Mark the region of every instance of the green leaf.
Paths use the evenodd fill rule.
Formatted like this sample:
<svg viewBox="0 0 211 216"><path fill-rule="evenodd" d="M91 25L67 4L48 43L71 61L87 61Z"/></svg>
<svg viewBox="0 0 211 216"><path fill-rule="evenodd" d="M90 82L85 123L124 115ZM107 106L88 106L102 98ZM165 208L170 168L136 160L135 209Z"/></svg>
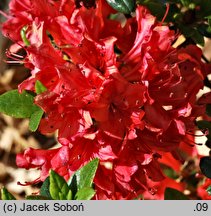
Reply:
<svg viewBox="0 0 211 216"><path fill-rule="evenodd" d="M144 198L143 194L141 194L139 195L132 200L144 200Z"/></svg>
<svg viewBox="0 0 211 216"><path fill-rule="evenodd" d="M34 104L34 99L33 95L26 91L24 91L20 94L19 95L18 90L12 90L0 95L0 112L1 112L16 118L29 118L32 114L33 113L40 109L39 107Z"/></svg>
<svg viewBox="0 0 211 216"><path fill-rule="evenodd" d="M211 15L211 13L210 0L201 0L199 1L200 3L199 2L201 16L206 17Z"/></svg>
<svg viewBox="0 0 211 216"><path fill-rule="evenodd" d="M207 37L211 38L211 26L210 26L206 29L208 36Z"/></svg>
<svg viewBox="0 0 211 216"><path fill-rule="evenodd" d="M164 195L164 199L167 200L189 200L189 198L181 192L175 189L171 188L166 188Z"/></svg>
<svg viewBox="0 0 211 216"><path fill-rule="evenodd" d="M200 160L200 161L199 165L202 173L207 177L211 179L211 157L207 156L206 157L202 157Z"/></svg>
<svg viewBox="0 0 211 216"><path fill-rule="evenodd" d="M195 30L192 30L192 36L191 36L195 43L200 45L203 46L204 46L205 43L204 36L201 34L200 33L197 29L193 29Z"/></svg>
<svg viewBox="0 0 211 216"><path fill-rule="evenodd" d="M39 124L44 112L42 111L44 110L40 109L38 110L33 113L32 114L30 118L29 125L29 129L34 132L35 131L38 129Z"/></svg>
<svg viewBox="0 0 211 216"><path fill-rule="evenodd" d="M95 194L95 192L93 188L89 188L85 187L81 189L76 193L75 198L77 200L90 200Z"/></svg>
<svg viewBox="0 0 211 216"><path fill-rule="evenodd" d="M211 27L211 15L204 18L206 18L208 22L209 27L210 25Z"/></svg>
<svg viewBox="0 0 211 216"><path fill-rule="evenodd" d="M26 46L30 46L30 42L27 38L26 36L27 26L25 26L21 29L20 34L23 41Z"/></svg>
<svg viewBox="0 0 211 216"><path fill-rule="evenodd" d="M50 193L51 197L55 200L71 200L72 198L72 193L65 180L65 179L52 170L50 172Z"/></svg>
<svg viewBox="0 0 211 216"><path fill-rule="evenodd" d="M29 129L34 132L38 129L39 124L44 112L42 111L44 110L40 109L38 110L31 115L29 125ZM47 89L38 79L35 84L35 90L37 94L40 94L46 91Z"/></svg>
<svg viewBox="0 0 211 216"><path fill-rule="evenodd" d="M191 38L195 43L200 45L203 46L204 46L204 42L205 43L203 35L198 31L200 30L191 27L187 25L180 25L179 27L182 32L186 38Z"/></svg>
<svg viewBox="0 0 211 216"><path fill-rule="evenodd" d="M211 197L211 184L206 190L209 196L210 195Z"/></svg>
<svg viewBox="0 0 211 216"><path fill-rule="evenodd" d="M16 200L16 199L6 188L2 188L1 191L1 199L4 200Z"/></svg>
<svg viewBox="0 0 211 216"><path fill-rule="evenodd" d="M71 175L73 176L69 179L68 184L72 192L73 196L75 196L75 194L76 194L78 190L77 179L76 175L74 174L75 175Z"/></svg>
<svg viewBox="0 0 211 216"><path fill-rule="evenodd" d="M46 197L50 199L52 199L52 197L51 197L49 189L50 185L50 177L47 177L43 183L40 190L40 195Z"/></svg>
<svg viewBox="0 0 211 216"><path fill-rule="evenodd" d="M211 34L210 27L206 24L200 24L197 28L197 29L202 35L206 37L211 38Z"/></svg>
<svg viewBox="0 0 211 216"><path fill-rule="evenodd" d="M178 177L178 175L172 168L168 167L169 168L165 168L163 171L166 176L173 179L177 179Z"/></svg>
<svg viewBox="0 0 211 216"><path fill-rule="evenodd" d="M77 185L77 189L78 191L83 188L86 187L92 187L93 180L98 166L99 161L100 160L96 158L84 166L80 169L76 171L72 177L68 182L68 185L71 185L73 179L76 178Z"/></svg>
<svg viewBox="0 0 211 216"><path fill-rule="evenodd" d="M191 4L192 0L181 0L181 3L186 7L190 6L188 5Z"/></svg>
<svg viewBox="0 0 211 216"><path fill-rule="evenodd" d="M35 84L35 90L37 94L40 94L46 91L47 89L38 79Z"/></svg>
<svg viewBox="0 0 211 216"><path fill-rule="evenodd" d="M161 20L163 17L165 13L166 9L165 5L160 2L154 1L143 1L142 4L146 6L151 12L153 15L157 17L157 19Z"/></svg>
<svg viewBox="0 0 211 216"><path fill-rule="evenodd" d="M180 1L178 0L137 0L137 4L140 4L146 6L154 16L156 16L157 19L161 21L164 17L167 9L167 3L170 3L170 7L169 8L168 13L165 19L165 22L175 22L175 19L180 19L181 17L181 10L178 8L176 3Z"/></svg>
<svg viewBox="0 0 211 216"><path fill-rule="evenodd" d="M106 0L109 5L113 8L119 12L126 14L129 14L135 10L135 0Z"/></svg>
<svg viewBox="0 0 211 216"><path fill-rule="evenodd" d="M31 196L26 196L26 199L29 200L49 200L49 198L44 196L38 195L29 195Z"/></svg>
<svg viewBox="0 0 211 216"><path fill-rule="evenodd" d="M4 94L0 95L0 112L2 112L13 117L18 118L30 118L29 127L31 131L36 131L38 127L43 114L43 112L39 107L34 104L34 96L31 92L23 91L20 95L18 91L19 90L12 90L10 91L9 91Z"/></svg>
<svg viewBox="0 0 211 216"><path fill-rule="evenodd" d="M66 200L72 200L72 192L69 188L69 190L66 196Z"/></svg>

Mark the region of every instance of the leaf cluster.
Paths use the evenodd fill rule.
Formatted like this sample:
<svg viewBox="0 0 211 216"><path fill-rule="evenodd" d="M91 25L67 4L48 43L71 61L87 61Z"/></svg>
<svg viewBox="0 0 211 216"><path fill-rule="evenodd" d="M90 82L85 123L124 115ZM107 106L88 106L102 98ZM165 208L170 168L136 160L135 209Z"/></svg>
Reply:
<svg viewBox="0 0 211 216"><path fill-rule="evenodd" d="M42 84L40 81L36 81L35 86L36 95L35 93L29 91L25 91L25 89L21 94L17 89L9 91L8 91L0 96L0 112L13 117L16 118L29 118L30 120L29 124L29 128L32 132L36 131L39 125L41 119L44 113L42 109L35 104L34 103L34 97L38 94L40 94L47 90L46 89Z"/></svg>
<svg viewBox="0 0 211 216"><path fill-rule="evenodd" d="M26 197L27 200L88 200L92 199L95 194L95 190L93 188L93 182L98 165L99 161L97 158L96 158L75 172L69 180L67 183L64 178L51 169L50 174L43 183L39 195L31 195ZM1 189L1 199L4 200L13 200L17 199L5 188L2 188L4 189Z"/></svg>
<svg viewBox="0 0 211 216"><path fill-rule="evenodd" d="M211 38L211 6L210 8L211 0L107 0L108 4L109 4L118 12L126 14L130 14L135 11L136 5L143 5L147 7L151 12L155 16L161 21L165 17L165 22L169 24L171 28L177 32L181 32L186 38L189 43L194 43L199 45L204 46L204 37Z"/></svg>

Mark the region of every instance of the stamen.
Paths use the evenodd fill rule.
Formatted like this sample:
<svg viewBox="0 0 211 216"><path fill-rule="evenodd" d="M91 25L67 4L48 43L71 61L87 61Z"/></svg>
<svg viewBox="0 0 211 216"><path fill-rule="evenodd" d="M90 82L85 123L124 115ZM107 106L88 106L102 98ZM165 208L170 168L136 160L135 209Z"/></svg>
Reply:
<svg viewBox="0 0 211 216"><path fill-rule="evenodd" d="M28 182L22 183L18 181L17 184L23 186L28 186L34 184L39 184L37 183L41 182L40 177L31 182Z"/></svg>
<svg viewBox="0 0 211 216"><path fill-rule="evenodd" d="M172 98L174 94L172 91L169 95L170 98Z"/></svg>
<svg viewBox="0 0 211 216"><path fill-rule="evenodd" d="M11 52L7 50L10 54L18 58L24 58L24 57L15 53L11 53Z"/></svg>
<svg viewBox="0 0 211 216"><path fill-rule="evenodd" d="M11 17L9 15L4 12L0 10L0 14L6 18L9 19Z"/></svg>
<svg viewBox="0 0 211 216"><path fill-rule="evenodd" d="M19 60L24 58L24 57L20 55L13 53L12 53L8 50L7 49L5 53L7 57L17 61L21 61Z"/></svg>
<svg viewBox="0 0 211 216"><path fill-rule="evenodd" d="M6 62L8 64L23 64L23 62L17 61L12 61L4 60L4 62Z"/></svg>
<svg viewBox="0 0 211 216"><path fill-rule="evenodd" d="M169 3L166 3L166 11L163 18L161 22L161 24L162 26L168 14L170 6Z"/></svg>

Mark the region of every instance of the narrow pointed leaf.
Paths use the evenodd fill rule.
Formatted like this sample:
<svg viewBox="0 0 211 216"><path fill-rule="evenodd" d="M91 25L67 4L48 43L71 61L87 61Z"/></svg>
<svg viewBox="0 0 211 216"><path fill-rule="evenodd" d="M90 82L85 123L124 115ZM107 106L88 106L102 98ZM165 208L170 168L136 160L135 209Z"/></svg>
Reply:
<svg viewBox="0 0 211 216"><path fill-rule="evenodd" d="M76 174L72 175L68 182L69 188L71 189L73 197L74 197L78 190L77 179L76 175L74 175Z"/></svg>
<svg viewBox="0 0 211 216"><path fill-rule="evenodd" d="M50 185L50 179L49 178L51 177L47 177L43 183L40 190L40 195L45 197L49 197L47 198L52 199L52 197L51 197L49 189Z"/></svg>
<svg viewBox="0 0 211 216"><path fill-rule="evenodd" d="M70 194L72 192L69 192L70 190L64 178L62 177L52 170L51 169L50 176L50 193L51 197L55 200L63 200L72 199L72 195L71 197Z"/></svg>
<svg viewBox="0 0 211 216"><path fill-rule="evenodd" d="M85 187L85 188L80 189L76 194L75 197L76 200L90 200L95 194L95 193L94 189Z"/></svg>
<svg viewBox="0 0 211 216"><path fill-rule="evenodd" d="M6 188L2 188L1 191L1 199L4 200L16 200L16 199Z"/></svg>
<svg viewBox="0 0 211 216"><path fill-rule="evenodd" d="M99 161L100 160L96 158L77 171L76 172L68 182L68 185L71 185L72 180L74 179L74 175L76 176L77 188L79 190L85 187L92 187L93 180L98 166Z"/></svg>
<svg viewBox="0 0 211 216"><path fill-rule="evenodd" d="M66 200L72 200L72 192L69 188L68 194L66 196Z"/></svg>

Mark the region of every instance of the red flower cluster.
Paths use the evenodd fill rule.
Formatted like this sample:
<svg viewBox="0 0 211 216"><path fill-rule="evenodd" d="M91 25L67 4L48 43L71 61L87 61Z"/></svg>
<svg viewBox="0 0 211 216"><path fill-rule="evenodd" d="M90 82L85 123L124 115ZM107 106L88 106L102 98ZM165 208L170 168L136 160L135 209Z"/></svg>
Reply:
<svg viewBox="0 0 211 216"><path fill-rule="evenodd" d="M172 43L176 38L175 33L157 21L145 7L137 6L136 15L121 22L110 15L115 13L105 0L91 1L89 6L83 6L83 1L63 0L56 1L52 0L12 0L10 4L10 13L7 20L3 25L3 33L11 38L16 43L11 48L11 52L16 52L19 48L24 48L27 54L23 62L31 71L31 77L24 81L19 87L20 92L25 89L35 91L35 83L38 79L48 90L35 97L35 103L43 109L45 114L41 121L39 128L40 132L44 134L51 133L58 130L58 139L61 144L60 149L44 150L29 149L17 156L17 166L25 168L38 168L42 171L40 177L37 181L44 181L51 168L68 179L75 171L93 158L100 158L100 164L95 179L96 199L131 199L151 189L152 182L159 182L165 179L160 168L159 160L164 152L170 152L178 159L178 150L181 142L186 140L186 134L194 132L195 128L194 119L204 113L205 106L197 104L196 95L203 86L203 81L208 72L208 65L201 62L201 50L193 45L180 49L173 48ZM24 44L20 34L23 30L28 44Z"/></svg>

